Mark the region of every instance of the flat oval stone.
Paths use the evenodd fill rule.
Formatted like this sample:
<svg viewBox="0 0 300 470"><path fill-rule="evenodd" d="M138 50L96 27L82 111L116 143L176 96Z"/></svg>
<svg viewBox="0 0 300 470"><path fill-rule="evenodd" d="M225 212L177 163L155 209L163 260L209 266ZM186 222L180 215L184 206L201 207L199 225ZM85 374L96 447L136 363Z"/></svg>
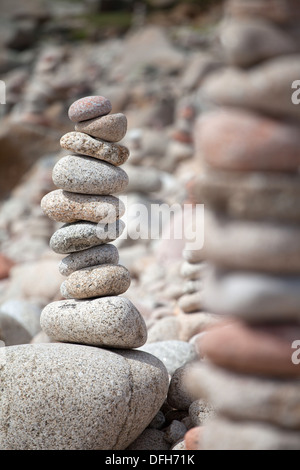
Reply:
<svg viewBox="0 0 300 470"><path fill-rule="evenodd" d="M295 125L241 110L221 110L206 113L197 120L195 128L195 138L196 154L207 163L213 167L225 170L250 171L286 171L297 172L300 164L300 154L299 150L300 144L299 128Z"/></svg>
<svg viewBox="0 0 300 470"><path fill-rule="evenodd" d="M197 199L203 201L207 207L226 214L234 218L262 220L272 220L298 222L300 219L300 207L299 203L300 193L300 180L299 175L285 172L251 172L231 171L209 170L202 174L198 180L197 193Z"/></svg>
<svg viewBox="0 0 300 470"><path fill-rule="evenodd" d="M68 111L68 115L71 121L76 122L86 121L91 119L109 114L111 112L112 108L111 102L106 98L102 96L87 96L76 101L71 105Z"/></svg>
<svg viewBox="0 0 300 470"><path fill-rule="evenodd" d="M300 369L299 365L294 364L291 359L292 351L291 345L300 338L300 326L297 324L284 324L280 326L269 325L249 326L241 322L237 322L229 323L223 322L215 327L210 329L201 337L197 340L199 344L199 348L204 357L218 366L226 369L247 374L253 374L261 376L284 377L300 377Z"/></svg>
<svg viewBox="0 0 300 470"><path fill-rule="evenodd" d="M99 224L88 222L76 222L71 224L67 224L58 229L52 236L50 240L50 248L55 252L61 254L67 254L84 250L96 246L111 242L118 238L122 233L125 227L123 220L118 220L114 223L108 224L104 227Z"/></svg>
<svg viewBox="0 0 300 470"><path fill-rule="evenodd" d="M60 159L53 168L52 178L54 183L57 187L67 191L84 194L107 195L124 191L128 184L128 177L125 171L108 163L100 161L87 156L69 155Z"/></svg>
<svg viewBox="0 0 300 470"><path fill-rule="evenodd" d="M80 132L70 132L61 137L60 144L63 149L76 153L93 157L111 164L117 166L124 164L127 160L129 156L129 151L127 147L115 143L111 143L91 137L87 134Z"/></svg>
<svg viewBox="0 0 300 470"><path fill-rule="evenodd" d="M300 317L299 307L300 303L300 275L284 275L244 271L230 271L214 269L209 269L204 281L203 298L203 302L206 309L221 315L230 315L251 323L270 322L294 321L298 321Z"/></svg>
<svg viewBox="0 0 300 470"><path fill-rule="evenodd" d="M215 214L206 209L205 218L205 240L204 247L202 251L204 257L213 263L230 269L251 270L257 270L263 272L276 272L294 274L299 272L300 268L300 227L295 224L284 224L261 221L239 220Z"/></svg>
<svg viewBox="0 0 300 470"><path fill-rule="evenodd" d="M227 67L211 75L205 82L201 88L201 98L219 106L227 106L247 109L280 118L295 119L300 119L300 106L295 105L292 101L292 95L293 91L291 87L296 77L300 76L300 55L299 54L284 55L265 61L261 64L246 70L232 67Z"/></svg>
<svg viewBox="0 0 300 470"><path fill-rule="evenodd" d="M118 264L119 260L119 256L118 249L114 245L110 244L104 244L87 249L76 253L72 253L66 257L62 259L59 265L59 270L61 274L65 276L69 276L73 272L86 267L94 266L102 264Z"/></svg>
<svg viewBox="0 0 300 470"><path fill-rule="evenodd" d="M123 139L127 131L127 119L125 115L121 113L105 116L78 123L74 126L76 131L85 133L93 137L99 138L106 141L111 142L117 142Z"/></svg>
<svg viewBox="0 0 300 470"><path fill-rule="evenodd" d="M136 348L143 345L146 341L147 337L147 329L143 318L139 312L129 300L123 297L116 296L98 298L93 300L68 300L55 302L51 303L44 308L41 317L41 326L45 333L53 340L60 342L77 343L96 346L102 346L112 348Z"/></svg>
<svg viewBox="0 0 300 470"><path fill-rule="evenodd" d="M189 380L193 379L193 387L197 387L199 396L209 396L210 402L223 416L227 416L235 420L248 420L268 423L288 429L300 429L300 383L299 379L281 379L269 377L260 377L224 370L218 367L199 362L190 369L189 374L194 374L189 376Z"/></svg>
<svg viewBox="0 0 300 470"><path fill-rule="evenodd" d="M82 269L74 272L63 282L61 289L62 295L67 298L84 299L88 298L122 294L129 288L131 280L129 271L124 266L118 265L110 265L106 264Z"/></svg>
<svg viewBox="0 0 300 470"><path fill-rule="evenodd" d="M76 194L59 189L51 192L44 196L41 202L41 206L43 211L49 218L58 222L70 223L82 220L93 222L110 223L115 222L118 218L123 216L125 212L125 207L123 202L114 196L103 196Z"/></svg>
<svg viewBox="0 0 300 470"><path fill-rule="evenodd" d="M140 351L116 351L75 344L51 343L14 346L5 348L5 364L0 370L0 379L3 390L1 394L0 425L0 448L8 450L124 450L136 439L152 420L164 402L167 393L169 381L166 369L158 359Z"/></svg>

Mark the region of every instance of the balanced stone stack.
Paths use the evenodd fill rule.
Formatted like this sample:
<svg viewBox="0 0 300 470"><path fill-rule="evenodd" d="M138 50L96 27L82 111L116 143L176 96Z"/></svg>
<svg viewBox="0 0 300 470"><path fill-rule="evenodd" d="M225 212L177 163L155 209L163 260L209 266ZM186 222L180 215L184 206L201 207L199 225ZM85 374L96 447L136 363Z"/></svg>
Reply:
<svg viewBox="0 0 300 470"><path fill-rule="evenodd" d="M61 146L72 152L58 161L53 170L53 180L58 189L45 196L42 201L42 209L52 220L65 223L51 236L50 245L55 252L68 255L60 262L59 270L66 278L61 287L62 296L67 299L48 304L41 314L41 326L52 342L48 344L33 344L5 348L5 365L0 370L1 388L0 449L122 450L135 440L148 425L161 407L167 395L169 380L167 370L157 358L145 352L132 350L146 343L147 333L145 322L136 308L127 298L120 296L130 286L130 274L126 268L118 264L118 249L112 243L122 232L124 225L120 218L124 213L124 206L119 199L111 194L124 191L128 182L128 176L119 166L127 160L129 153L127 148L116 143L124 137L128 125L124 114L112 114L110 101L100 95L79 99L69 108L69 118L76 123L75 131L62 136Z"/></svg>
<svg viewBox="0 0 300 470"><path fill-rule="evenodd" d="M300 107L292 103L293 82L300 77L300 38L299 34L300 4L297 0L230 0L227 4L227 17L221 29L221 42L229 67L209 78L201 89L202 97L217 107L198 118L195 131L198 158L205 167L205 173L201 181L201 189L206 208L204 258L210 262L210 272L204 282L204 299L207 310L221 315L224 320L200 338L199 346L207 360L194 368L194 386L202 396L208 398L217 411L217 417L204 427L199 435L200 449L285 450L300 449L300 365L293 358L300 336L300 180L299 175L300 153Z"/></svg>

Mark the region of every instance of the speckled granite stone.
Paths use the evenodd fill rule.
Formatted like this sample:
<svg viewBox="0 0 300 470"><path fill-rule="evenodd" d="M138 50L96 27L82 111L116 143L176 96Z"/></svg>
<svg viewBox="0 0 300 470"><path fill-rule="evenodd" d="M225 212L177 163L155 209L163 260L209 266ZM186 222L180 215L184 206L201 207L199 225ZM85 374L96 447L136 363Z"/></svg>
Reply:
<svg viewBox="0 0 300 470"><path fill-rule="evenodd" d="M68 115L71 121L75 122L79 122L91 119L109 114L111 112L112 108L111 102L106 98L102 96L87 96L76 101L71 105L68 111Z"/></svg>
<svg viewBox="0 0 300 470"><path fill-rule="evenodd" d="M114 245L110 244L104 244L87 249L76 253L72 253L66 257L62 259L59 265L59 270L61 274L65 276L69 276L73 272L86 267L94 266L102 264L118 264L119 259L119 255L118 250Z"/></svg>
<svg viewBox="0 0 300 470"><path fill-rule="evenodd" d="M57 187L70 192L85 194L108 195L121 192L125 190L128 184L128 177L125 171L108 163L85 156L73 155L69 155L60 159L53 168L52 177L54 183Z"/></svg>
<svg viewBox="0 0 300 470"><path fill-rule="evenodd" d="M127 160L129 156L129 152L128 148L122 145L111 143L94 138L82 132L70 132L61 137L60 144L63 149L76 153L85 155L105 161L113 165L118 166L124 164Z"/></svg>
<svg viewBox="0 0 300 470"><path fill-rule="evenodd" d="M44 196L41 202L41 206L43 211L49 218L58 222L70 223L82 220L93 222L101 222L110 223L115 222L118 218L123 216L125 212L125 208L124 203L114 196L103 196L76 194L59 189L51 192Z"/></svg>
<svg viewBox="0 0 300 470"><path fill-rule="evenodd" d="M141 434L159 410L164 401L168 388L168 374L162 363L156 358L140 351L113 351L87 346L71 344L51 343L13 346L6 348L6 364L0 369L1 395L0 422L0 449L8 450L123 450Z"/></svg>
<svg viewBox="0 0 300 470"><path fill-rule="evenodd" d="M84 250L91 247L101 245L105 243L108 243L118 238L123 232L125 225L122 220L117 220L115 223L109 224L104 229L98 224L90 222L78 222L70 224L67 224L58 229L52 236L50 240L50 248L55 252L61 254L67 254Z"/></svg>
<svg viewBox="0 0 300 470"><path fill-rule="evenodd" d="M112 265L106 264L82 269L74 272L63 282L61 289L62 295L67 298L72 298L81 299L111 295L118 295L124 293L129 288L131 279L129 271L124 266L118 265Z"/></svg>
<svg viewBox="0 0 300 470"><path fill-rule="evenodd" d="M143 345L146 341L147 337L147 329L143 318L133 304L128 299L118 296L113 296L109 297L104 297L91 300L68 300L55 302L51 303L44 308L41 317L41 327L52 340L62 342L77 343L98 346L102 346L114 348L136 348Z"/></svg>
<svg viewBox="0 0 300 470"><path fill-rule="evenodd" d="M105 116L78 123L74 126L76 131L85 133L93 137L96 137L109 142L117 142L123 139L126 133L127 129L127 119L125 115L120 113Z"/></svg>

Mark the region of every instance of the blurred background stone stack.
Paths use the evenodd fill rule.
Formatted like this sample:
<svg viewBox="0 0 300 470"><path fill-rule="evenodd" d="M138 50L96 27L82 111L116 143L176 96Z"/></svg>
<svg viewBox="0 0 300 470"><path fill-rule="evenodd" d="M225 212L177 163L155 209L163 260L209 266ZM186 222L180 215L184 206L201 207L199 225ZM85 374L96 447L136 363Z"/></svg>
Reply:
<svg viewBox="0 0 300 470"><path fill-rule="evenodd" d="M223 320L198 339L198 347L206 361L194 367L192 386L201 398L207 398L217 410L217 416L204 427L193 431L197 441L194 445L199 449L259 450L300 449L300 367L292 362L293 342L300 339L299 313L300 301L300 267L299 152L300 107L292 103L292 83L300 77L299 2L292 0L229 0L226 5L226 14L220 29L220 46L229 66L207 79L200 91L210 110L198 118L195 131L197 157L205 172L199 183L206 209L204 258L210 263L204 282L204 302L208 311L220 314Z"/></svg>

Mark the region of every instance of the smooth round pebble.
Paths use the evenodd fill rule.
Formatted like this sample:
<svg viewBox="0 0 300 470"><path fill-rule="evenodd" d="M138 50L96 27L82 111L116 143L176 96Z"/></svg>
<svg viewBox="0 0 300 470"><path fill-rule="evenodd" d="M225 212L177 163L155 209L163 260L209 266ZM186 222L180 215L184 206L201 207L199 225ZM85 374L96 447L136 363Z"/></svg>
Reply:
<svg viewBox="0 0 300 470"><path fill-rule="evenodd" d="M58 229L52 236L50 240L50 248L55 252L61 254L67 254L84 250L94 246L101 245L113 241L119 237L125 228L125 224L122 220L118 220L114 223L108 224L104 227L99 224L88 222L78 222L70 224L67 224Z"/></svg>
<svg viewBox="0 0 300 470"><path fill-rule="evenodd" d="M13 346L5 348L6 353L4 366L0 368L0 379L3 390L1 394L0 423L0 449L5 450L125 450L142 432L159 410L164 401L169 384L167 370L158 359L148 354L134 350L111 350L75 344L52 343Z"/></svg>
<svg viewBox="0 0 300 470"><path fill-rule="evenodd" d="M128 177L125 171L108 163L86 156L74 155L69 155L60 159L53 168L52 177L55 186L66 191L83 194L108 195L121 192L125 190L128 184Z"/></svg>
<svg viewBox="0 0 300 470"><path fill-rule="evenodd" d="M118 142L123 139L127 131L127 119L125 115L121 113L113 114L101 117L78 123L75 126L75 130L78 132L82 132L94 137L110 142Z"/></svg>
<svg viewBox="0 0 300 470"><path fill-rule="evenodd" d="M296 323L278 325L270 324L264 324L257 326L251 326L241 322L224 322L215 327L209 329L203 337L199 339L199 347L206 358L211 362L225 369L243 373L254 374L258 376L270 377L280 377L282 378L291 377L300 378L300 366L292 362L292 356L293 352L292 345L300 339L300 326Z"/></svg>
<svg viewBox="0 0 300 470"><path fill-rule="evenodd" d="M202 426L215 415L215 411L213 407L204 400L203 399L199 399L192 402L189 408L189 416L194 426Z"/></svg>
<svg viewBox="0 0 300 470"><path fill-rule="evenodd" d="M59 265L59 270L62 275L68 276L74 272L83 268L104 264L118 264L119 260L119 256L118 249L114 245L110 244L104 244L87 249L76 253L72 253L66 257L62 259Z"/></svg>
<svg viewBox="0 0 300 470"><path fill-rule="evenodd" d="M160 341L153 343L148 343L138 349L152 354L161 360L165 365L170 375L173 375L176 370L180 367L196 358L196 353L194 348L195 347L184 341L171 340L167 341Z"/></svg>
<svg viewBox="0 0 300 470"><path fill-rule="evenodd" d="M204 283L204 304L207 309L221 315L230 315L251 323L256 323L269 322L276 323L284 321L298 321L300 318L300 276L296 275L285 275L253 272L238 270L230 271L214 268L208 270ZM218 292L217 296L214 294Z"/></svg>
<svg viewBox="0 0 300 470"><path fill-rule="evenodd" d="M191 394L188 389L186 381L186 369L187 365L180 367L174 372L170 384L167 399L168 404L173 408L180 410L188 410L190 406L195 399Z"/></svg>
<svg viewBox="0 0 300 470"><path fill-rule="evenodd" d="M277 272L293 274L300 272L300 229L299 225L293 224L281 224L276 222L244 220L239 220L222 215L213 214L212 211L206 210L205 219L205 243L202 251L207 260L218 265L232 269L251 270L255 270L263 272Z"/></svg>
<svg viewBox="0 0 300 470"><path fill-rule="evenodd" d="M129 150L125 146L96 139L84 133L74 131L66 134L60 139L60 144L63 149L76 153L89 156L106 162L116 166L120 166L126 162L129 156Z"/></svg>
<svg viewBox="0 0 300 470"><path fill-rule="evenodd" d="M171 424L169 426L165 431L165 436L164 436L166 441L173 445L181 439L183 438L187 431L187 429L183 423L181 421L173 420Z"/></svg>
<svg viewBox="0 0 300 470"><path fill-rule="evenodd" d="M135 348L141 346L146 342L147 336L147 329L144 320L139 312L133 304L127 299L123 297L115 297L104 297L86 301L71 300L59 301L51 303L45 307L41 315L41 327L51 339L60 342L77 343L96 346L102 346L112 348Z"/></svg>
<svg viewBox="0 0 300 470"><path fill-rule="evenodd" d="M88 298L122 294L129 288L131 280L129 271L124 266L118 265L112 265L106 264L82 269L74 272L66 279L62 285L61 292L63 296L67 298L84 299Z"/></svg>
<svg viewBox="0 0 300 470"><path fill-rule="evenodd" d="M68 192L60 189L51 192L44 196L41 202L41 206L43 211L49 218L58 222L70 223L82 220L91 222L112 223L124 215L125 211L125 205L121 200L113 196L102 196L79 194Z"/></svg>
<svg viewBox="0 0 300 470"><path fill-rule="evenodd" d="M111 102L106 98L102 96L87 96L76 101L69 107L68 114L69 117L72 122L78 122L85 121L91 119L109 114L111 112L112 108Z"/></svg>
<svg viewBox="0 0 300 470"><path fill-rule="evenodd" d="M129 451L138 450L145 450L149 451L156 450L169 450L170 446L164 437L165 433L157 429L147 428L141 434L126 450L131 450Z"/></svg>

